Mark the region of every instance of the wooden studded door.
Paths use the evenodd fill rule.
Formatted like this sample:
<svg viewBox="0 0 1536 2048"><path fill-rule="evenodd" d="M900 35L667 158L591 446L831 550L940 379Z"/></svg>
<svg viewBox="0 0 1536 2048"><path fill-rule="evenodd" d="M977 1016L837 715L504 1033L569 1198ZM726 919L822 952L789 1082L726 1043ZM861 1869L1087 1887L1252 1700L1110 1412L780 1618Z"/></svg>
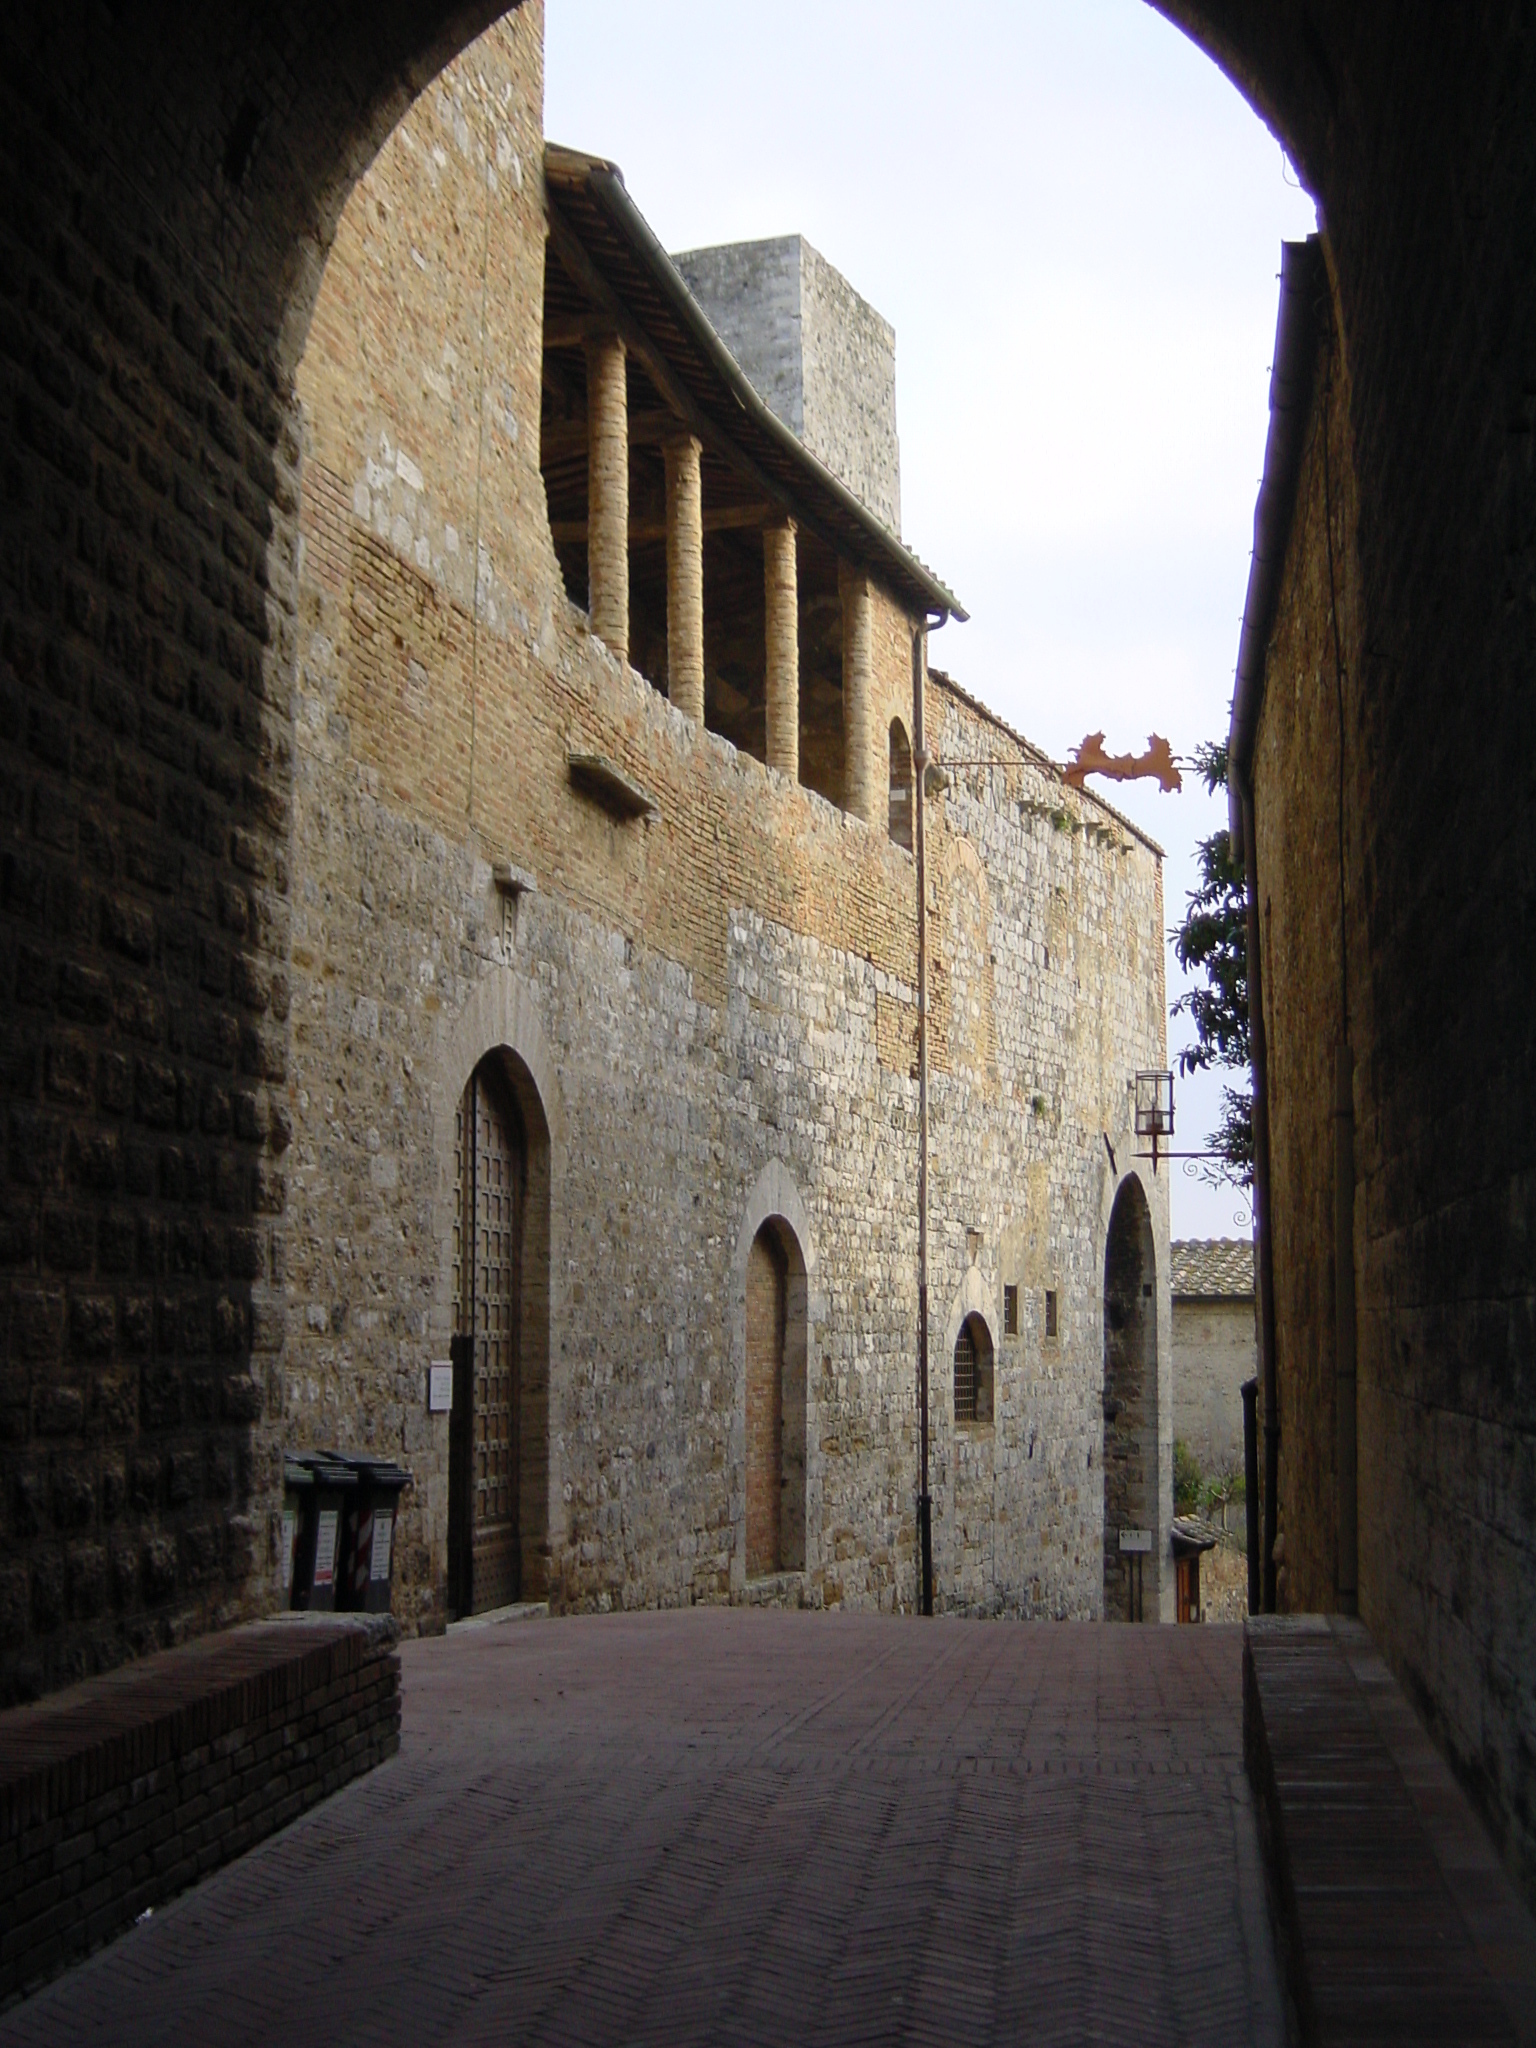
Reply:
<svg viewBox="0 0 1536 2048"><path fill-rule="evenodd" d="M457 1614L483 1612L519 1598L519 1537L520 1291L527 1170L525 1132L509 1087L492 1059L473 1074L459 1105L456 1134L457 1198L454 1242L455 1364L450 1459L449 1600Z"/></svg>

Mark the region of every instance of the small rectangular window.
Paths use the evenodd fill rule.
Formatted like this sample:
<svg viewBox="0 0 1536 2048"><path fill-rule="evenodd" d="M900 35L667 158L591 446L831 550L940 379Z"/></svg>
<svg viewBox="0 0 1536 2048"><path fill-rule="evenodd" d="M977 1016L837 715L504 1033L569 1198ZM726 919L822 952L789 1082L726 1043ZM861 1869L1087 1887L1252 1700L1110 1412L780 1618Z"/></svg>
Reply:
<svg viewBox="0 0 1536 2048"><path fill-rule="evenodd" d="M1045 1292L1045 1337L1053 1340L1059 1336L1058 1296L1056 1290L1048 1288Z"/></svg>
<svg viewBox="0 0 1536 2048"><path fill-rule="evenodd" d="M1016 1336L1018 1332L1018 1289L1016 1285L1004 1285L1003 1319L1004 1335Z"/></svg>

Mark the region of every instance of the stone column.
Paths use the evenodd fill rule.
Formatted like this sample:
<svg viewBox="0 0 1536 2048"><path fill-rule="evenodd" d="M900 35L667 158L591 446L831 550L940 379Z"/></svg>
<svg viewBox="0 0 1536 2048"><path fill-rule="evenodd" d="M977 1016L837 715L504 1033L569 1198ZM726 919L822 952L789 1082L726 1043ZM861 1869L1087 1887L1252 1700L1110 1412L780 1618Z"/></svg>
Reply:
<svg viewBox="0 0 1536 2048"><path fill-rule="evenodd" d="M589 470L588 503L589 612L592 629L621 660L627 660L629 623L627 403L624 344L616 335L590 339L586 346Z"/></svg>
<svg viewBox="0 0 1536 2048"><path fill-rule="evenodd" d="M668 694L674 706L701 725L704 719L704 652L702 552L701 443L689 434L665 441L668 670Z"/></svg>
<svg viewBox="0 0 1536 2048"><path fill-rule="evenodd" d="M796 530L793 520L785 519L763 530L766 637L766 759L768 765L798 782L799 695L798 686L798 612Z"/></svg>
<svg viewBox="0 0 1536 2048"><path fill-rule="evenodd" d="M838 572L842 612L842 672L844 751L844 809L872 825L877 822L877 779L875 773L873 733L873 606L871 585L868 576L843 564Z"/></svg>

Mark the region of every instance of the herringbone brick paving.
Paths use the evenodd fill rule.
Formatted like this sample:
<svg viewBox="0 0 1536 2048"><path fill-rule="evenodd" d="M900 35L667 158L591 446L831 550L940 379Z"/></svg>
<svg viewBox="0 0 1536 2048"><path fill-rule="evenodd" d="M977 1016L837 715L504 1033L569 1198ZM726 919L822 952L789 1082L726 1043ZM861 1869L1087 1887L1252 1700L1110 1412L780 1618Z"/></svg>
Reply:
<svg viewBox="0 0 1536 2048"><path fill-rule="evenodd" d="M1280 2043L1281 2003L1241 1744L1241 1631L910 1620L719 1609L675 1614L514 1623L405 1645L402 1754L1 2021L0 2043L198 2044L685 2043Z"/></svg>

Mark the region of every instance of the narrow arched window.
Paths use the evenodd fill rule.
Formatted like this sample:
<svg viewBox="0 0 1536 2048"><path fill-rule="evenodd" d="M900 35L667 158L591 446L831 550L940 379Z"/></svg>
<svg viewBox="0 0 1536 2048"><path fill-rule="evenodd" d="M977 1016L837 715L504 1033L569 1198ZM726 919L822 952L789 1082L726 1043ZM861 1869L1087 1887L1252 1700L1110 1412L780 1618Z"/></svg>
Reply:
<svg viewBox="0 0 1536 2048"><path fill-rule="evenodd" d="M889 787L888 832L893 842L909 851L913 848L912 754L906 732L900 720L892 719L889 733Z"/></svg>
<svg viewBox="0 0 1536 2048"><path fill-rule="evenodd" d="M957 1425L991 1423L993 1419L993 1345L985 1323L980 1316L973 1314L965 1319L956 1341L954 1356L954 1414Z"/></svg>

